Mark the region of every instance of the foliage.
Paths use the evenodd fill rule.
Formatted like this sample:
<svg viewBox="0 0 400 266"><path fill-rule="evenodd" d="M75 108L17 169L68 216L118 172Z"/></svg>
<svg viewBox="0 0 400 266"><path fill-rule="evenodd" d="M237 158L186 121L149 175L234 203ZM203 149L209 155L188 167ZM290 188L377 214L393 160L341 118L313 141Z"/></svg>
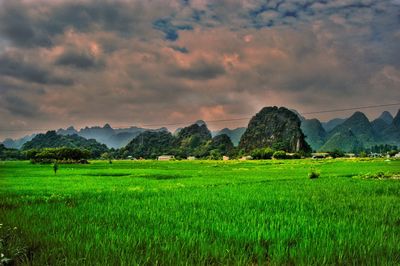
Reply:
<svg viewBox="0 0 400 266"><path fill-rule="evenodd" d="M327 134L320 121L316 119L308 119L301 122L301 129L305 136L306 141L311 147L314 151L318 150L325 142L326 140Z"/></svg>
<svg viewBox="0 0 400 266"><path fill-rule="evenodd" d="M400 181L392 179L376 179L350 178L356 175L373 174L383 172L387 175L399 173L400 161L385 162L385 159L351 160L347 159L318 161L306 159L302 160L258 161L181 161L169 162L147 161L116 161L110 166L107 161L94 161L89 165L64 166L55 177L48 166L23 162L1 162L0 211L1 223L11 228L18 227L18 234L23 243L11 246L25 248L28 261L17 265L202 265L397 265L400 252L399 240L399 201ZM306 176L313 167L324 173L324 177L313 183Z"/></svg>
<svg viewBox="0 0 400 266"><path fill-rule="evenodd" d="M286 152L284 151L275 151L273 154L273 158L278 159L286 159L287 157Z"/></svg>
<svg viewBox="0 0 400 266"><path fill-rule="evenodd" d="M300 127L300 119L295 113L283 107L265 107L251 119L248 126L239 143L239 148L244 150L246 152L250 152L255 149L269 147L275 150L284 150L288 152L296 152L301 151L310 152L311 149L304 139L304 135Z"/></svg>
<svg viewBox="0 0 400 266"><path fill-rule="evenodd" d="M169 154L173 150L174 146L174 138L170 132L164 131L152 132L154 131L145 131L132 140L125 148L121 149L122 154L127 151L129 155L138 158L142 157L143 158L147 158L154 159L158 156L165 154Z"/></svg>
<svg viewBox="0 0 400 266"><path fill-rule="evenodd" d="M0 144L0 160L17 160L24 159L25 157L23 153L22 153L18 150L14 149L10 149L6 148L3 144Z"/></svg>
<svg viewBox="0 0 400 266"><path fill-rule="evenodd" d="M198 125L200 124L194 123L196 124L191 125L180 130L175 139L176 153L175 155L185 158L189 156L204 157L208 155L209 149L205 146L208 146L212 138L210 132L205 124Z"/></svg>
<svg viewBox="0 0 400 266"><path fill-rule="evenodd" d="M365 149L366 153L380 153L384 154L385 153L392 152L395 154L399 151L398 146L394 145L385 144L382 144L378 145L374 145L369 148Z"/></svg>
<svg viewBox="0 0 400 266"><path fill-rule="evenodd" d="M158 156L165 154L173 155L178 159L186 158L190 156L194 156L198 158L222 158L222 155L233 155L235 150L230 138L224 134L211 138L211 134L206 125L193 124L191 126L181 129L176 137L166 131L153 132L147 131L134 138L126 147L120 150L118 157L126 158L130 156L137 158L155 159ZM211 155L211 150L214 153Z"/></svg>
<svg viewBox="0 0 400 266"><path fill-rule="evenodd" d="M61 148L54 148L34 149L26 151L26 157L32 161L30 162L37 163L51 163L55 161L68 162L78 162L81 160L85 160L90 158L90 151L77 148L71 148L63 147Z"/></svg>
<svg viewBox="0 0 400 266"><path fill-rule="evenodd" d="M361 151L359 154L359 155L360 158L364 158L368 157L367 153L365 151Z"/></svg>
<svg viewBox="0 0 400 266"><path fill-rule="evenodd" d="M328 151L329 156L333 158L340 158L345 157L345 153L344 152L337 149L334 150L329 152Z"/></svg>
<svg viewBox="0 0 400 266"><path fill-rule="evenodd" d="M249 154L251 155L253 159L271 159L274 153L274 151L270 148L261 148L259 149L255 149Z"/></svg>
<svg viewBox="0 0 400 266"><path fill-rule="evenodd" d="M216 150L222 155L231 155L234 149L234 146L229 136L225 134L221 134L214 137L211 141L209 149Z"/></svg>
<svg viewBox="0 0 400 266"><path fill-rule="evenodd" d="M336 133L330 138L328 140L320 149L320 151L327 152L331 152L337 150L339 150L345 152L351 152L358 153L364 150L362 143L359 140L352 131L352 130L347 129L347 130L342 132L342 131Z"/></svg>
<svg viewBox="0 0 400 266"><path fill-rule="evenodd" d="M315 170L316 169L311 169L311 170L308 175L309 178L311 179L315 179L320 177L320 173Z"/></svg>
<svg viewBox="0 0 400 266"><path fill-rule="evenodd" d="M101 154L108 151L108 149L106 145L98 143L95 139L89 139L89 140L77 135L59 135L54 131L49 131L45 134L39 134L35 136L32 140L27 142L23 145L22 150L40 149L47 148L59 148L63 147L85 149L91 152L90 157L93 158L99 158Z"/></svg>
<svg viewBox="0 0 400 266"><path fill-rule="evenodd" d="M222 155L218 149L214 149L210 151L209 159L214 160L220 160L222 159Z"/></svg>
<svg viewBox="0 0 400 266"><path fill-rule="evenodd" d="M366 116L361 112L355 112L353 115L341 124L334 128L329 134L328 139L336 136L341 136L342 142L354 142L354 139L357 139L357 143L352 146L348 144L345 145L338 142L336 140L329 145L336 144L332 148L337 148L347 152L355 152L356 147L352 147L355 145L362 147L363 146L367 146L372 143L375 143L376 139L371 124ZM326 151L327 144L324 145ZM349 140L344 139L349 137ZM349 133L350 130L351 136ZM323 150L323 148L320 149Z"/></svg>

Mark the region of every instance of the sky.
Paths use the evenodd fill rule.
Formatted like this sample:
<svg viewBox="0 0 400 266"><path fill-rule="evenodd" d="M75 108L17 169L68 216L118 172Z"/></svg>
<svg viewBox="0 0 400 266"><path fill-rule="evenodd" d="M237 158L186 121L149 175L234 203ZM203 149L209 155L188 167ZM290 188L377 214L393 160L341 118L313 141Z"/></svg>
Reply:
<svg viewBox="0 0 400 266"><path fill-rule="evenodd" d="M22 136L40 129L55 129L72 125L77 128L108 123L115 127L171 124L199 120L217 120L251 116L265 106L285 106L303 113L324 110L400 102L400 0L209 0L126 0L116 1L82 0L0 0L0 138ZM370 109L364 111L372 120L385 109L395 114L399 106ZM316 114L312 116L322 120L349 116L353 112ZM246 125L247 120L210 124L211 129Z"/></svg>

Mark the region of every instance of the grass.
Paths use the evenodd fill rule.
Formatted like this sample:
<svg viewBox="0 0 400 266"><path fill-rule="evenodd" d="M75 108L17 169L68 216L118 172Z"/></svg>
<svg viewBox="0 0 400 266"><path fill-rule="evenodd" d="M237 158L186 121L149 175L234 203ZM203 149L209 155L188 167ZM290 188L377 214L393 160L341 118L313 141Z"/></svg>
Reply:
<svg viewBox="0 0 400 266"><path fill-rule="evenodd" d="M312 265L347 264L398 265L400 261L400 180L395 178L363 178L385 173L385 177L398 176L400 172L400 161L337 159L333 160L277 160L237 162L195 161L162 162L148 161L95 161L88 165L60 165L56 176L51 165L33 165L27 162L0 162L0 223L8 236L0 230L1 252L16 263L39 265L184 265L235 264L239 265L262 264L289 264ZM312 169L320 173L319 178L311 180L308 175ZM12 250L23 251L15 255Z"/></svg>

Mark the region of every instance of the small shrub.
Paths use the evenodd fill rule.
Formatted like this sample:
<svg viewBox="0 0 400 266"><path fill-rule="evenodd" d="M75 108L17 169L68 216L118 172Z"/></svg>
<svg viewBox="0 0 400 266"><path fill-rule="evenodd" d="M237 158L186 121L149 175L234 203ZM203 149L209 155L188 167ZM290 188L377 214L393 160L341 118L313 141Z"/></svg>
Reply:
<svg viewBox="0 0 400 266"><path fill-rule="evenodd" d="M255 159L271 159L274 153L274 151L272 149L268 148L264 148L260 149L255 149L251 152L251 156Z"/></svg>
<svg viewBox="0 0 400 266"><path fill-rule="evenodd" d="M320 174L320 173L316 171L313 169L312 169L308 175L308 176L310 179L314 179L319 178Z"/></svg>
<svg viewBox="0 0 400 266"><path fill-rule="evenodd" d="M275 153L274 151L273 158L278 159L285 159L287 158L286 153L285 151L276 151Z"/></svg>

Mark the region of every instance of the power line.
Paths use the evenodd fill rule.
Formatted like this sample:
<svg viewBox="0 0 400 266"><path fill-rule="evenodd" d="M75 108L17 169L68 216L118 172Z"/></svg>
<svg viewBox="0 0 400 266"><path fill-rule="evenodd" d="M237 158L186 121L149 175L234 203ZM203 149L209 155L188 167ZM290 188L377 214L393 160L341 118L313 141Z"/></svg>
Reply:
<svg viewBox="0 0 400 266"><path fill-rule="evenodd" d="M348 108L337 109L323 110L310 112L300 113L300 115L308 115L313 114L330 113L348 111L355 110L368 109L384 107L395 106L400 106L400 102L397 103L374 105L356 107ZM144 127L160 127L173 126L186 125L194 122L192 121L185 121L187 122L171 123L144 124L140 126ZM244 117L228 119L208 120L203 120L209 124L213 123L228 122L250 120L253 116L247 116L249 117ZM36 129L12 129L6 130L0 129L0 132L22 132L41 131L45 131L49 129L38 128ZM114 129L125 129L121 126ZM132 126L130 124L127 128Z"/></svg>
<svg viewBox="0 0 400 266"><path fill-rule="evenodd" d="M229 119L211 120L203 120L208 123L226 122L234 121L247 120L251 118L252 117L245 117L241 118L235 118ZM145 124L141 126L148 127L165 126L174 126L183 125L191 123L193 123L193 121L191 122L182 122L178 123L164 124Z"/></svg>
<svg viewBox="0 0 400 266"><path fill-rule="evenodd" d="M368 109L382 107L395 106L400 105L400 102L396 103L388 104L377 105L363 106L359 107L347 108L340 109L324 110L311 112L299 113L301 115L306 115L313 114L337 112L353 110ZM250 117L234 118L230 119L210 120L205 120L205 122L210 123L226 122L235 121L248 120L252 118L252 116L248 116ZM179 125L193 123L191 122L183 122L181 123L161 124L146 124L142 126L146 126L149 127L164 126L175 126Z"/></svg>
<svg viewBox="0 0 400 266"><path fill-rule="evenodd" d="M304 115L314 114L325 113L338 112L354 110L365 109L369 109L373 108L384 107L400 105L400 103L393 103L391 104L373 105L367 106L357 107L341 109L336 109L320 111L311 112L303 113L301 114Z"/></svg>

